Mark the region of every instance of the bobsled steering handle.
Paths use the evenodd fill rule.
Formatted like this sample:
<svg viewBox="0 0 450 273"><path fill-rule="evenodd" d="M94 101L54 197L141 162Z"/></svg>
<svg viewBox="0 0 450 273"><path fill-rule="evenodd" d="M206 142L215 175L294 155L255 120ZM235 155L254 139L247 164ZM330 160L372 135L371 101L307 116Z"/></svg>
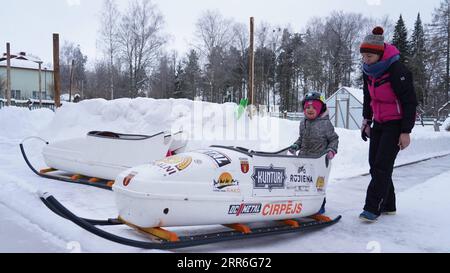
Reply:
<svg viewBox="0 0 450 273"><path fill-rule="evenodd" d="M42 138L34 136L30 136L32 137L28 137L22 140L23 141L19 144L22 145L23 145L23 143L29 140L34 139L40 140L45 143L47 144L45 145L49 145L49 142L45 140Z"/></svg>
<svg viewBox="0 0 450 273"><path fill-rule="evenodd" d="M29 160L26 154L23 143L25 142L32 139L37 139L42 141L48 145L49 145L49 142L39 137L34 137L34 136L32 137L28 137L23 140L21 140L23 141L19 144L21 152L26 163L32 171L36 174L40 176L42 176L33 166Z"/></svg>

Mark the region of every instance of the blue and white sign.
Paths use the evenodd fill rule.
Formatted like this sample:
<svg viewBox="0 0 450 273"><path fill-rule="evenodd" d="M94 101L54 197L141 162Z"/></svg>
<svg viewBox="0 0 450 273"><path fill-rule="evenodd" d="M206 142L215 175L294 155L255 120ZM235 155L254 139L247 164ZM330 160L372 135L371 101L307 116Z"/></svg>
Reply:
<svg viewBox="0 0 450 273"><path fill-rule="evenodd" d="M279 168L271 166L269 167L255 167L254 172L252 176L252 180L254 181L254 189L262 189L266 188L271 189L281 189L285 188L286 174L286 168Z"/></svg>

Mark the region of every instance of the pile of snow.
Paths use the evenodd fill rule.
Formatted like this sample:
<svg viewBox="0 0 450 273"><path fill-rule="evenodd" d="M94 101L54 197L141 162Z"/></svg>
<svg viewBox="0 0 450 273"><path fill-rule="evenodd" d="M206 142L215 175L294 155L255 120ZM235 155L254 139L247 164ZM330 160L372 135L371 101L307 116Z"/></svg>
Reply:
<svg viewBox="0 0 450 273"><path fill-rule="evenodd" d="M48 126L54 117L54 112L50 110L45 108L31 111L27 108L11 107L5 107L0 109L0 119L1 123L0 138L20 140L29 136L34 135L38 132L42 130L43 128Z"/></svg>
<svg viewBox="0 0 450 273"><path fill-rule="evenodd" d="M443 129L444 127L444 130L449 131L450 131L450 117L448 118L444 121L444 122L442 126Z"/></svg>
<svg viewBox="0 0 450 273"><path fill-rule="evenodd" d="M189 141L189 148L195 148L215 144L245 146L252 149L277 150L280 146L280 142L286 138L286 134L278 127L286 122L276 118L264 117L257 117L250 119L246 116L237 121L236 114L237 105L232 103L222 104L217 104L179 99L159 100L143 98L135 99L121 99L110 101L99 99L83 101L77 104L65 103L56 113L55 117L49 126L40 132L40 136L50 141L54 141L84 136L91 131L111 131L119 133L152 135L163 131L174 133L184 131Z"/></svg>

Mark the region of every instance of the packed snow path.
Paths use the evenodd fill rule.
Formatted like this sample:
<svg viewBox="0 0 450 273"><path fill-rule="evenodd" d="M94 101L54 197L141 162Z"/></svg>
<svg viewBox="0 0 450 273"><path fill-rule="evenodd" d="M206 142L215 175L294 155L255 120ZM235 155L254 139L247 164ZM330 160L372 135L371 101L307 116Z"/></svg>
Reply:
<svg viewBox="0 0 450 273"><path fill-rule="evenodd" d="M329 228L297 236L280 236L250 241L244 244L238 244L226 243L219 246L197 247L188 251L215 252L356 252L449 252L450 239L447 226L450 222L448 211L450 207L445 191L450 186L442 187L431 180L439 180L443 184L450 184L450 156L446 156L395 169L393 178L397 196L397 216L382 216L376 224L369 224L361 222L358 217L364 205L366 190L370 180L370 176L363 176L331 182L327 194L327 215L331 216L342 215L342 220L337 224Z"/></svg>

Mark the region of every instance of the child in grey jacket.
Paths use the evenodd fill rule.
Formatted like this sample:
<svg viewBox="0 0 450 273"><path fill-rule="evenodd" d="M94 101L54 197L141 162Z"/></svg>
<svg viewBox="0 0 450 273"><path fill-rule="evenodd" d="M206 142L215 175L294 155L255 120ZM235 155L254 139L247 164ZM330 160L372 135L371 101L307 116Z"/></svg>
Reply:
<svg viewBox="0 0 450 273"><path fill-rule="evenodd" d="M305 118L300 124L300 135L297 141L290 147L289 151L291 154L295 154L299 151L298 156L309 156L320 157L326 153L329 160L332 160L338 151L339 138L330 120L326 105L321 98L321 93L313 92L306 95L303 103ZM323 214L325 211L325 205L326 201L324 199L324 204L318 214Z"/></svg>
<svg viewBox="0 0 450 273"><path fill-rule="evenodd" d="M305 118L300 124L300 135L297 141L291 146L289 151L294 155L299 150L299 156L323 156L326 152L329 159L333 159L338 149L339 137L336 133L333 125L330 120L326 105L321 99L320 93L313 92L307 94L303 103Z"/></svg>

